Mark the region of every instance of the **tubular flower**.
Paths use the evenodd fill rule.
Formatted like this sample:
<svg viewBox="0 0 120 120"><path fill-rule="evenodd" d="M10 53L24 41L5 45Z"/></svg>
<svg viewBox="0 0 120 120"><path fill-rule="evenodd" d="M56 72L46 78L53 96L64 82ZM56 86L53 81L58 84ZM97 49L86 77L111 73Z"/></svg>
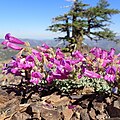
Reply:
<svg viewBox="0 0 120 120"><path fill-rule="evenodd" d="M102 78L102 76L97 73L96 73L92 71L90 71L85 68L84 71L84 76L86 76L92 78Z"/></svg>
<svg viewBox="0 0 120 120"><path fill-rule="evenodd" d="M86 59L84 57L78 50L72 53L72 57L74 57L78 59L80 60L78 61L82 61Z"/></svg>
<svg viewBox="0 0 120 120"><path fill-rule="evenodd" d="M114 82L116 79L116 71L117 71L116 67L112 66L109 66L106 70L106 76L105 74L104 79L110 82Z"/></svg>
<svg viewBox="0 0 120 120"><path fill-rule="evenodd" d="M37 46L38 50L39 50L44 53L47 52L48 52L49 46L46 44L42 44L42 46Z"/></svg>
<svg viewBox="0 0 120 120"><path fill-rule="evenodd" d="M10 42L17 44L25 45L24 44L26 43L24 42L19 39L12 36L10 35L12 34L8 33L5 35L5 39L9 41Z"/></svg>
<svg viewBox="0 0 120 120"><path fill-rule="evenodd" d="M15 50L22 50L23 48L13 43L8 41L9 40L6 40L1 43L6 46L3 48L8 48L8 47Z"/></svg>
<svg viewBox="0 0 120 120"><path fill-rule="evenodd" d="M35 55L39 61L42 61L42 56L41 55L37 50L33 49L32 50L33 55Z"/></svg>
<svg viewBox="0 0 120 120"><path fill-rule="evenodd" d="M113 59L113 58L115 54L115 49L113 48L111 48L109 54L108 52L108 57L109 59Z"/></svg>
<svg viewBox="0 0 120 120"><path fill-rule="evenodd" d="M5 35L5 40L1 43L6 46L3 48L8 48L8 47L15 50L20 50L24 49L20 46L16 45L17 44L24 45L26 43L10 35L10 33L9 33Z"/></svg>
<svg viewBox="0 0 120 120"><path fill-rule="evenodd" d="M97 47L95 47L91 49L90 52L91 53L97 58L100 58L102 53L102 49Z"/></svg>
<svg viewBox="0 0 120 120"><path fill-rule="evenodd" d="M42 48L43 47L47 49L51 48L46 44L44 44L46 43L42 44Z"/></svg>
<svg viewBox="0 0 120 120"><path fill-rule="evenodd" d="M32 82L34 84L38 84L42 79L42 75L38 72L32 72L30 82Z"/></svg>
<svg viewBox="0 0 120 120"><path fill-rule="evenodd" d="M102 50L101 59L107 59L108 56L108 52L106 50Z"/></svg>
<svg viewBox="0 0 120 120"><path fill-rule="evenodd" d="M64 58L65 57L63 53L61 51L59 47L56 51L56 58L59 59Z"/></svg>
<svg viewBox="0 0 120 120"><path fill-rule="evenodd" d="M28 57L27 55L24 65L23 63L23 68L26 69L32 69L33 68L35 64L33 63L35 62L33 56L29 55Z"/></svg>

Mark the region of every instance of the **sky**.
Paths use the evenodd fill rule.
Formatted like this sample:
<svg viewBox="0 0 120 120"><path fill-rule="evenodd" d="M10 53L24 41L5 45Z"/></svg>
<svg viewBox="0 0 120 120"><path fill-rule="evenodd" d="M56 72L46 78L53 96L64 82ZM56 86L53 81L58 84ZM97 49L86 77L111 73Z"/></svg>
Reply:
<svg viewBox="0 0 120 120"><path fill-rule="evenodd" d="M18 37L19 38L41 39L51 39L56 37L60 35L60 33L53 33L45 30L49 27L48 26L52 24L52 18L56 17L56 16L64 14L70 8L65 8L64 6L70 5L73 3L71 2L67 2L71 0L0 0L0 38L3 38L3 40L6 33L10 33L14 36ZM112 22L113 22L110 27L111 27L112 30L116 32L120 35L120 14L118 15L114 15L112 18ZM111 8L119 9L120 11L120 0L108 0L109 3ZM98 0L83 0L84 3L89 3L87 4L95 5Z"/></svg>

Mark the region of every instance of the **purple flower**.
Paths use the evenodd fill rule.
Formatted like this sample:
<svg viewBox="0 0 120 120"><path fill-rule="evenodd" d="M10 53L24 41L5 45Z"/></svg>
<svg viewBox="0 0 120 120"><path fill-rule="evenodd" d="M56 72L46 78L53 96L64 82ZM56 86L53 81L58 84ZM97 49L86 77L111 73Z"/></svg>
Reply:
<svg viewBox="0 0 120 120"><path fill-rule="evenodd" d="M54 58L50 58L49 61L54 64L56 65L60 65L60 61Z"/></svg>
<svg viewBox="0 0 120 120"><path fill-rule="evenodd" d="M27 70L28 69L32 69L35 65L34 61L35 63L33 56L29 55L25 58L19 59L16 60L17 63L19 68L22 69Z"/></svg>
<svg viewBox="0 0 120 120"><path fill-rule="evenodd" d="M32 55L29 55L26 57L26 61L33 62L34 62L34 57Z"/></svg>
<svg viewBox="0 0 120 120"><path fill-rule="evenodd" d="M42 75L38 72L32 72L30 82L32 82L34 84L38 84L42 79Z"/></svg>
<svg viewBox="0 0 120 120"><path fill-rule="evenodd" d="M30 55L26 57L25 63L23 63L23 69L31 69L35 66L34 61L34 60L33 56Z"/></svg>
<svg viewBox="0 0 120 120"><path fill-rule="evenodd" d="M50 72L46 79L47 82L50 83L54 80L54 78L52 74L52 72Z"/></svg>
<svg viewBox="0 0 120 120"><path fill-rule="evenodd" d="M52 68L53 66L53 64L52 63L48 63L47 66L48 68Z"/></svg>
<svg viewBox="0 0 120 120"><path fill-rule="evenodd" d="M10 35L12 34L8 33L5 35L5 39L12 43L19 44L25 45L24 44L26 43L22 41L17 38L16 38Z"/></svg>
<svg viewBox="0 0 120 120"><path fill-rule="evenodd" d="M56 58L59 59L64 58L65 57L63 53L61 51L59 47L56 51Z"/></svg>
<svg viewBox="0 0 120 120"><path fill-rule="evenodd" d="M21 74L20 70L18 69L20 68L15 67L17 68L13 68L10 70L12 71L10 72L16 76L20 76Z"/></svg>
<svg viewBox="0 0 120 120"><path fill-rule="evenodd" d="M93 47L90 51L91 54L92 52L93 56L94 54L96 58L100 58L100 57L102 53L102 49L97 47Z"/></svg>
<svg viewBox="0 0 120 120"><path fill-rule="evenodd" d="M116 56L119 57L120 57L120 53Z"/></svg>
<svg viewBox="0 0 120 120"><path fill-rule="evenodd" d="M101 65L104 67L106 67L107 64L111 62L111 60L107 59L103 59L103 61Z"/></svg>
<svg viewBox="0 0 120 120"><path fill-rule="evenodd" d="M113 59L115 53L115 49L113 48L111 48L110 52L108 54L109 59Z"/></svg>
<svg viewBox="0 0 120 120"><path fill-rule="evenodd" d="M60 62L60 63L64 68L66 70L71 71L72 69L70 65L70 63L69 63L64 59L63 58Z"/></svg>
<svg viewBox="0 0 120 120"><path fill-rule="evenodd" d="M90 71L85 68L83 72L84 72L84 76L86 76L92 78L102 78L102 76L97 73L96 73L92 71Z"/></svg>
<svg viewBox="0 0 120 120"><path fill-rule="evenodd" d="M106 70L106 76L105 74L104 79L110 82L114 82L116 79L116 71L117 71L116 67L112 66L109 66Z"/></svg>
<svg viewBox="0 0 120 120"><path fill-rule="evenodd" d="M46 48L44 49L49 49L50 47L46 44L44 44L46 43L42 44L42 47Z"/></svg>
<svg viewBox="0 0 120 120"><path fill-rule="evenodd" d="M15 50L22 50L23 48L13 43L8 41L9 40L5 40L1 43L6 46L6 49L8 47Z"/></svg>
<svg viewBox="0 0 120 120"><path fill-rule="evenodd" d="M108 52L106 50L102 50L101 59L107 59L108 56Z"/></svg>
<svg viewBox="0 0 120 120"><path fill-rule="evenodd" d="M52 74L55 80L56 79L67 79L69 77L65 74L61 73L57 73L53 72Z"/></svg>
<svg viewBox="0 0 120 120"><path fill-rule="evenodd" d="M32 50L33 55L35 55L39 61L42 61L42 56L41 55L37 50L33 49Z"/></svg>
<svg viewBox="0 0 120 120"><path fill-rule="evenodd" d="M82 61L86 59L84 57L78 50L72 53L72 57L74 57L78 59L80 60L78 61Z"/></svg>
<svg viewBox="0 0 120 120"><path fill-rule="evenodd" d="M37 49L41 51L41 52L45 52L44 53L48 51L49 50L44 47L38 46L37 45Z"/></svg>

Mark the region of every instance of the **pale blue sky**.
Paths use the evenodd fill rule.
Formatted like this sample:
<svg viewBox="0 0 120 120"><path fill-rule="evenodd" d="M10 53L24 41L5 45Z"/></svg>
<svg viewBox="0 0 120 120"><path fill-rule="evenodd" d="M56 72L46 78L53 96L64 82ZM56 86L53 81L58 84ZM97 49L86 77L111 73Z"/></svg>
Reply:
<svg viewBox="0 0 120 120"><path fill-rule="evenodd" d="M42 39L50 39L55 37L59 35L59 33L56 34L46 30L51 23L52 22L52 18L62 14L64 13L69 9L67 8L63 8L63 6L72 4L70 3L72 2L67 2L67 0L0 0L0 38L4 38L4 36L6 33L10 33L14 36L18 37L19 38L23 38ZM111 25L111 29L120 34L120 14L118 15L114 15L112 18L112 20L114 24ZM120 0L109 0L107 1L111 4L111 8L119 9L120 11ZM88 3L94 5L99 0L83 0L83 2Z"/></svg>

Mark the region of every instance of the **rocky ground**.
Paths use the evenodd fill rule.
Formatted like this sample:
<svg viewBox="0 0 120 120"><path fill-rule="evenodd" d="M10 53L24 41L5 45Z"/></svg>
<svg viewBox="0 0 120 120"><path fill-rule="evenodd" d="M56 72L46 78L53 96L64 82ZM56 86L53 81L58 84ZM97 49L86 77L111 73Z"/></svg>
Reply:
<svg viewBox="0 0 120 120"><path fill-rule="evenodd" d="M88 92L86 91L90 91L90 88L84 88L82 94L78 95L72 94L74 95L61 95L57 93L59 92L54 92L50 94L38 94L40 93L30 91L24 96L20 87L18 83L19 83L20 79L21 78L17 77L13 79L11 75L7 77L12 80L10 81L5 81L5 77L0 83L1 83L0 94L0 120L119 120L120 118L120 96L116 95L112 95L110 96L105 94L101 94L103 95ZM11 84L11 86L7 85L7 86L4 85L7 83ZM16 83L16 85L14 84L12 83Z"/></svg>

